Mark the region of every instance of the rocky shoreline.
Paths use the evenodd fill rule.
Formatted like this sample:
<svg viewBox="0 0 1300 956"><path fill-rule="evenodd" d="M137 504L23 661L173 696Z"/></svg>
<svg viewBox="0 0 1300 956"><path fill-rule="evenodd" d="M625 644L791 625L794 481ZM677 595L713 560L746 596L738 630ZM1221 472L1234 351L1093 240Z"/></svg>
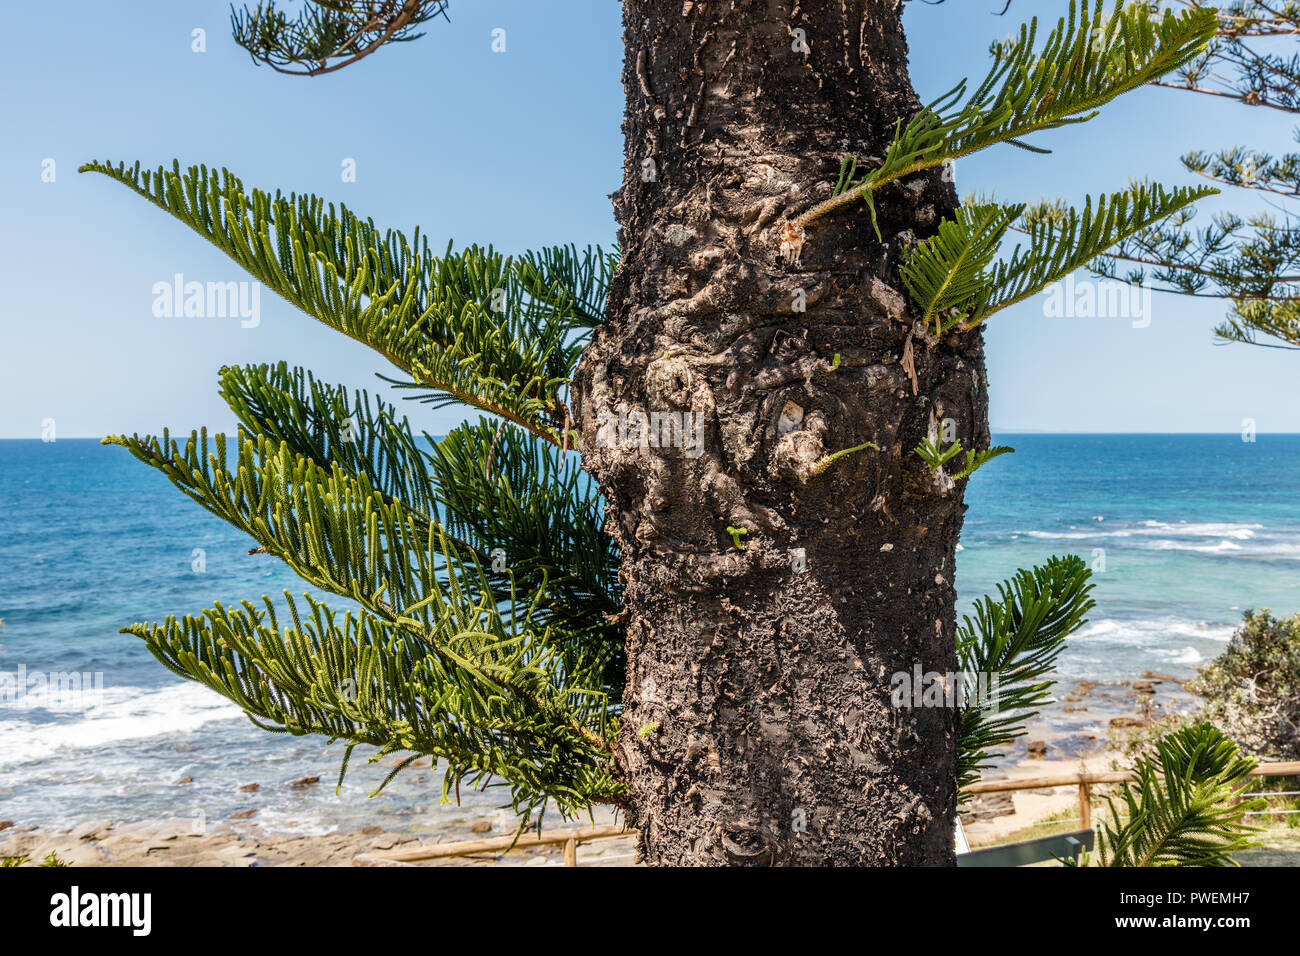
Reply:
<svg viewBox="0 0 1300 956"><path fill-rule="evenodd" d="M373 825L354 832L319 835L291 835L267 832L254 825L222 822L197 830L190 818L126 823L102 821L57 831L34 826L0 829L0 856L26 856L28 865L37 865L51 853L70 866L331 866L378 865L373 855L423 844L460 842L473 837L428 838L428 834L397 833ZM558 866L563 864L563 845L518 848L508 852L486 851L470 856L435 860L406 865L464 866ZM633 837L618 837L584 843L580 849L582 865L632 865L635 849ZM476 838L514 836L484 820L475 829ZM613 822L610 814L597 814L597 822Z"/></svg>
<svg viewBox="0 0 1300 956"><path fill-rule="evenodd" d="M1046 777L1081 772L1104 772L1113 770L1132 734L1166 717L1193 713L1201 701L1183 688L1188 679L1148 670L1135 680L1114 682L1083 680L1059 686L1057 699L1041 708L1039 716L1027 724L1027 732L981 779L985 782L1010 779ZM991 842L1077 808L1079 795L1075 788L1060 787L981 794L964 805L961 817L971 842Z"/></svg>
<svg viewBox="0 0 1300 956"><path fill-rule="evenodd" d="M513 835L513 826L501 815L488 813L434 829L426 825L402 832L375 825L320 835L285 834L259 824L254 812L242 811L216 822L178 818L125 822L104 820L58 830L0 819L0 857L25 856L33 866L51 853L73 866L351 866L356 858L421 844L450 843ZM1194 711L1197 698L1184 690L1182 678L1146 671L1140 679L1122 682L1076 681L1028 725L1029 734L1019 740L983 779L990 780L1109 770L1129 733L1167 715ZM961 817L972 842L988 842L1077 805L1077 793L1071 788L982 795L966 806ZM489 865L562 866L562 845L483 852L474 856L422 862L416 865L484 866ZM635 849L632 836L596 840L580 846L579 865L632 865ZM615 823L612 812L603 809L576 825ZM315 778L302 778L289 784L297 789L318 783Z"/></svg>

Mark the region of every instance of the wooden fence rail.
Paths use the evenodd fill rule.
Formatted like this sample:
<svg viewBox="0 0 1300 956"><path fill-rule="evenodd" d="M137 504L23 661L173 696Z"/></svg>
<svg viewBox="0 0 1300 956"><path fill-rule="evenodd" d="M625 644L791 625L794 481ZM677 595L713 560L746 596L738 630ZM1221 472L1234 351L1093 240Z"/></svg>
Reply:
<svg viewBox="0 0 1300 956"><path fill-rule="evenodd" d="M1133 774L1124 771L1093 773L1076 773L1042 777L995 781L973 784L963 788L963 792L975 794L1071 786L1078 788L1081 821L1084 828L1091 827L1091 789L1093 784L1120 783L1133 779ZM1300 775L1300 761L1261 764L1250 772L1250 777L1290 776Z"/></svg>
<svg viewBox="0 0 1300 956"><path fill-rule="evenodd" d="M635 830L617 824L583 828L563 828L540 834L530 833L515 837L503 837L444 844L424 845L405 849L357 855L352 861L355 866L399 866L418 861L459 857L546 845L564 845L564 866L577 866L577 845L582 842L613 837L635 835ZM1094 773L1076 773L1039 777L991 781L967 786L962 792L977 794L1073 786L1078 789L1080 814L1083 829L1091 828L1091 789L1094 784L1122 783L1134 778L1130 772L1114 771ZM1250 772L1250 777L1300 776L1300 761L1261 764Z"/></svg>

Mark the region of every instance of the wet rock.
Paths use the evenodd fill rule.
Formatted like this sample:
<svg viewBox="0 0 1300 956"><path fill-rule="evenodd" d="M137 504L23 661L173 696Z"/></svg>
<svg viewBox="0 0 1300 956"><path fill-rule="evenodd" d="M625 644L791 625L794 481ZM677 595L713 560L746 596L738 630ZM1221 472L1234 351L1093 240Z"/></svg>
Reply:
<svg viewBox="0 0 1300 956"><path fill-rule="evenodd" d="M1144 727L1148 725L1148 721L1140 718L1128 717L1115 717L1110 720L1110 727L1115 728Z"/></svg>
<svg viewBox="0 0 1300 956"><path fill-rule="evenodd" d="M289 782L289 787L299 788L313 785L319 782L320 776L305 776Z"/></svg>
<svg viewBox="0 0 1300 956"><path fill-rule="evenodd" d="M105 820L105 821L87 824L73 830L72 833L78 840L98 840L107 835L108 831L112 828L113 824L111 820Z"/></svg>
<svg viewBox="0 0 1300 956"><path fill-rule="evenodd" d="M230 814L230 819L246 819L258 813L258 808L250 808Z"/></svg>
<svg viewBox="0 0 1300 956"><path fill-rule="evenodd" d="M260 785L257 783L249 783L238 788L242 792L254 792L260 789Z"/></svg>
<svg viewBox="0 0 1300 956"><path fill-rule="evenodd" d="M978 795L962 808L960 815L964 824L992 819L1001 816L1011 815L1015 812L1014 797L1011 792L998 792Z"/></svg>
<svg viewBox="0 0 1300 956"><path fill-rule="evenodd" d="M1166 674L1149 670L1145 670L1142 675L1144 678L1151 679L1154 683L1168 682L1181 685L1187 682L1186 680Z"/></svg>
<svg viewBox="0 0 1300 956"><path fill-rule="evenodd" d="M1028 742L1027 749L1029 757L1033 759L1043 759L1046 757L1047 745L1045 741L1038 740Z"/></svg>
<svg viewBox="0 0 1300 956"><path fill-rule="evenodd" d="M192 776L187 775L182 777L176 781L176 785L184 785L189 784L193 782Z"/></svg>
<svg viewBox="0 0 1300 956"><path fill-rule="evenodd" d="M480 821L474 823L471 828L472 832L479 834L490 833L493 828L492 822L486 821Z"/></svg>

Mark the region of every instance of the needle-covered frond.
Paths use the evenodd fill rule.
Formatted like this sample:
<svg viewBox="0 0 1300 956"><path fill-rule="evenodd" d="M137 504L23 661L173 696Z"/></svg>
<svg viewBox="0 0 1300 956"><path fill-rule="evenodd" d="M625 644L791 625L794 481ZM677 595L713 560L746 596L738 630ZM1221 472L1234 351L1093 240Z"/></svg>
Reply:
<svg viewBox="0 0 1300 956"><path fill-rule="evenodd" d="M1232 306L1226 321L1215 329L1215 335L1226 341L1283 349L1300 349L1300 231L1290 221L1265 212L1243 218L1229 213L1217 213L1207 225L1195 229L1192 209L1138 232L1091 265L1095 273L1110 278L1121 278L1132 283L1150 282L1154 288L1190 296L1228 299ZM1121 274L1118 263L1122 261L1131 266Z"/></svg>
<svg viewBox="0 0 1300 956"><path fill-rule="evenodd" d="M415 30L438 15L446 16L449 0L307 0L292 19L282 11L273 0L268 0L253 9L231 10L232 38L258 62L266 63L279 72L300 75L319 75L340 69L363 58L387 43L411 41L423 35Z"/></svg>
<svg viewBox="0 0 1300 956"><path fill-rule="evenodd" d="M582 469L577 455L542 443L516 427L484 421L463 424L429 447L429 472L437 487L447 531L507 566L521 585L546 579L549 596L563 611L570 623L596 627L621 648L621 634L610 630L604 616L616 614L621 606L617 548L603 529L602 501L596 483Z"/></svg>
<svg viewBox="0 0 1300 956"><path fill-rule="evenodd" d="M1300 298L1276 300L1246 299L1234 300L1228 318L1214 329L1214 334L1223 341L1300 350Z"/></svg>
<svg viewBox="0 0 1300 956"><path fill-rule="evenodd" d="M1211 3L1206 0L1178 0L1183 6L1216 8L1220 32L1206 53L1179 69L1178 75L1158 84L1180 90L1233 99L1253 107L1262 107L1288 113L1300 113L1300 60L1279 41L1300 36L1300 5L1293 0L1221 0Z"/></svg>
<svg viewBox="0 0 1300 956"><path fill-rule="evenodd" d="M976 781L982 771L991 767L992 748L1008 744L1025 733L1024 724L1035 713L1033 709L1048 700L1054 681L1049 675L1065 645L1066 638L1085 623L1085 615L1092 608L1090 570L1079 556L1053 557L1044 565L1018 571L1015 577L999 585L997 598L988 594L975 602L974 619L965 615L956 635L959 667L968 680L984 683L965 693L958 747L958 774L961 787Z"/></svg>
<svg viewBox="0 0 1300 956"><path fill-rule="evenodd" d="M436 257L417 230L411 240L396 231L381 232L372 222L310 195L246 193L238 177L200 167L147 170L92 162L81 169L101 173L125 185L193 228L265 285L321 322L377 350L412 379L404 385L426 392L433 405L466 404L505 418L559 444L567 417L561 395L580 352L587 321L569 299L548 286L544 298L528 293L524 272L534 281L535 264L477 247Z"/></svg>
<svg viewBox="0 0 1300 956"><path fill-rule="evenodd" d="M554 308L572 318L574 322L592 329L603 322L609 286L620 259L619 251L607 252L599 246L578 250L575 245L550 247L526 253L521 264L520 274L528 293L538 300L553 303Z"/></svg>
<svg viewBox="0 0 1300 956"><path fill-rule="evenodd" d="M1072 0L1068 16L1061 18L1039 48L1036 17L1017 36L993 47L994 62L984 80L968 95L965 80L900 126L881 164L859 178L842 175L836 194L801 217L799 227L856 199L864 199L875 213L873 193L889 183L1000 143L1008 143L1038 152L1046 151L1023 142L1025 136L1092 119L1100 106L1173 70L1197 56L1216 33L1216 18L1212 9L1154 13L1146 3L1117 4L1107 16L1104 0Z"/></svg>
<svg viewBox="0 0 1300 956"><path fill-rule="evenodd" d="M281 623L270 599L235 607L216 606L198 614L123 629L143 639L151 652L175 673L203 684L238 704L260 728L296 734L319 734L346 742L348 756L357 744L378 747L374 759L396 753L406 756L398 768L421 754L443 761L443 799L464 781L475 787L509 786L512 803L522 814L551 802L567 816L618 796L603 744L617 729L602 692L582 689L583 673L573 673L523 613L502 613L475 566L462 564L450 548L443 560L450 570L448 590L432 592L427 602L398 619L363 612L340 614L308 596L304 614L286 591L288 621Z"/></svg>
<svg viewBox="0 0 1300 956"><path fill-rule="evenodd" d="M548 498L548 489L522 489L511 502L509 490L498 491L495 503L516 509L496 517L476 516L474 509L494 499L456 490L458 480L473 484L474 476L463 469L451 470L435 444L430 477L446 486L435 489L451 528L435 512L416 511L375 487L364 470L351 474L336 460L321 462L295 451L288 443L263 436L227 441L226 436L194 432L182 445L165 431L161 438L113 436L106 438L157 469L198 504L255 539L262 550L285 561L300 577L317 587L350 598L381 617L420 604L431 591L445 586L444 570L430 541L444 539L491 570L484 575L502 600L519 587L527 595L537 620L557 625L557 634L572 645L566 649L602 671L621 668L621 637L603 616L618 606L609 590L591 592L587 588L610 585L610 570L592 568L590 561L609 554L608 545L586 559L571 552L579 542L599 549L599 524L582 525L594 503L582 498L565 512L560 497ZM548 526L544 514L553 505L558 514ZM544 527L557 536L552 541L539 540ZM493 560L498 547L507 552L500 563ZM447 455L458 455L460 443L455 441ZM457 530L467 531L471 541L457 536Z"/></svg>
<svg viewBox="0 0 1300 956"><path fill-rule="evenodd" d="M1177 187L1169 189L1157 184L1141 184L1124 191L1098 197L1095 207L1091 197L1087 197L1083 211L1068 208L1053 216L1037 218L1027 223L1028 246L1016 246L1009 259L994 266L989 296L985 303L974 310L968 324L983 321L987 316L1035 295L1048 285L1084 266L1123 239L1218 191L1208 187Z"/></svg>
<svg viewBox="0 0 1300 956"><path fill-rule="evenodd" d="M275 366L264 365L221 368L218 391L248 434L268 437L274 444L285 443L292 452L327 470L335 462L349 475L365 477L370 486L392 501L400 501L408 514L439 522L441 511L423 452L405 417L399 417L392 406L371 397L364 391L349 393L346 388L318 382L311 373L280 363Z"/></svg>
<svg viewBox="0 0 1300 956"><path fill-rule="evenodd" d="M1102 866L1129 867L1190 866L1236 866L1232 855L1253 846L1252 835L1261 831L1244 823L1244 815L1265 805L1263 800L1235 800L1257 760L1241 755L1237 744L1212 725L1203 723L1176 730L1157 741L1155 754L1140 758L1135 768L1136 782L1124 784L1118 801L1107 797L1110 819L1099 828L1096 852Z"/></svg>
<svg viewBox="0 0 1300 956"><path fill-rule="evenodd" d="M1115 245L1216 191L1208 187L1166 189L1159 185L1145 184L1093 200L1089 196L1082 211L1062 206L1038 207L1033 215L1024 215L1026 206L985 204L959 208L956 219L942 223L935 236L913 247L899 272L912 298L925 312L925 317L939 335L955 327L968 330L1000 310L1025 300L1090 262ZM1013 222L1020 219L1029 239L1027 246L1017 245L1007 259L993 263L998 246Z"/></svg>
<svg viewBox="0 0 1300 956"><path fill-rule="evenodd" d="M336 462L323 465L294 452L287 444L262 436L229 440L219 433L211 441L206 431L193 433L182 445L164 431L161 437L109 436L103 442L123 446L135 457L159 470L177 487L202 507L254 538L265 551L284 560L300 577L316 586L353 599L376 614L400 614L439 588L440 552L430 544L449 535L429 516L408 511L400 501L389 499L372 486L365 475L350 475Z"/></svg>
<svg viewBox="0 0 1300 956"><path fill-rule="evenodd" d="M900 275L913 301L922 312L924 321L935 328L936 334L942 334L968 317L973 307L986 298L991 281L988 270L1010 225L1022 215L1025 205L980 204L959 207L953 219L943 221L934 236L913 249L900 268Z"/></svg>
<svg viewBox="0 0 1300 956"><path fill-rule="evenodd" d="M364 611L355 630L344 630L341 640L362 641L366 634L388 633L376 650L385 666L405 667L405 657L418 657L434 700L463 686L490 686L526 708L536 708L554 730L580 738L594 753L608 750L608 724L618 707L608 692L607 676L618 649L546 611L548 589L544 572L533 590L518 593L509 567L499 568L493 577L436 521L412 511L375 488L364 474L351 475L336 460L326 467L265 436L228 443L224 437L195 433L182 445L164 433L161 439L117 436L108 439L159 470L196 502L254 538L264 551L285 561L304 581L354 600ZM192 623L178 631L173 623L166 632L170 642L206 640ZM521 710L519 728L508 722L492 725L503 732L542 726ZM410 749L407 739L397 734L389 749ZM385 724L369 730L364 742L376 742ZM281 688L284 707L294 703L292 690ZM201 670L180 668L190 676L204 680ZM548 691L540 696L534 685L540 678ZM234 456L227 456L228 444L238 444ZM440 687L441 675L457 687ZM496 774L501 769L474 765Z"/></svg>
<svg viewBox="0 0 1300 956"><path fill-rule="evenodd" d="M1260 194L1271 209L1245 217L1220 211L1207 226L1194 227L1189 214L1143 231L1092 265L1098 275L1120 279L1118 261L1127 263L1126 281L1188 296L1222 299L1231 303L1225 321L1213 330L1220 340L1291 351L1300 347L1300 232L1286 203L1300 197L1300 153L1279 154L1238 145L1209 151L1192 150L1181 157L1186 169L1213 182ZM1293 50L1300 35L1300 3L1269 0L1178 0L1184 7L1217 8L1218 34L1206 50L1158 85L1234 101L1252 108L1253 118L1261 118L1259 109L1300 114L1300 58Z"/></svg>
<svg viewBox="0 0 1300 956"><path fill-rule="evenodd" d="M220 391L248 433L265 436L328 472L336 463L349 475L362 477L388 500L402 503L408 520L422 527L434 525L472 553L496 586L518 587L523 593L545 592L536 617L563 621L574 632L591 632L591 644L604 643L621 656L621 634L605 620L620 607L616 575L617 557L611 538L603 532L598 493L593 481L582 471L576 455L540 441L522 429L502 423L463 424L442 440L426 435L419 444L392 407L365 394L319 383L309 373L279 365L222 369Z"/></svg>

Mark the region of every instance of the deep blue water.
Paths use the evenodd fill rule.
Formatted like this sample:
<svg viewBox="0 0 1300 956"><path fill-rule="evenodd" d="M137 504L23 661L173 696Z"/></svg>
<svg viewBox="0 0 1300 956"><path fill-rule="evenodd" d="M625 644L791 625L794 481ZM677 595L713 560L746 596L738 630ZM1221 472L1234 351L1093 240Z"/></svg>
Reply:
<svg viewBox="0 0 1300 956"><path fill-rule="evenodd" d="M1016 447L1016 454L992 461L973 476L967 498L970 505L957 564L957 586L964 606L1018 568L1040 563L1052 554L1075 553L1094 566L1096 608L1060 663L1063 676L1128 679L1147 667L1186 673L1221 650L1244 609L1267 607L1286 615L1300 610L1300 504L1294 483L1300 471L1300 435L1262 435L1250 443L1235 435L1003 435L996 441Z"/></svg>
<svg viewBox="0 0 1300 956"><path fill-rule="evenodd" d="M387 794L369 801L362 799L387 770L358 763L341 796L331 786L343 750L316 739L267 734L252 727L232 704L167 672L122 625L304 587L274 558L247 555L248 539L197 507L124 451L92 440L0 441L0 509L6 533L0 541L0 673L103 672L103 692L61 702L29 693L0 700L0 818L45 825L96 819L130 820L164 816L223 817L233 811L257 806L261 825L318 832L376 822L441 826L480 816L500 799L464 793L465 807L440 807L435 775L404 774ZM1018 452L990 463L973 478L956 580L964 607L1016 569L1066 552L1106 568L1095 575L1097 608L1061 663L1064 678L1128 679L1147 667L1186 673L1221 650L1243 608L1270 606L1281 614L1300 610L1300 508L1295 489L1300 467L1300 436L1261 436L1252 444L1234 436L1093 436L999 435ZM284 787L293 778L320 774L322 785L300 791ZM253 781L262 785L253 795L238 788Z"/></svg>

